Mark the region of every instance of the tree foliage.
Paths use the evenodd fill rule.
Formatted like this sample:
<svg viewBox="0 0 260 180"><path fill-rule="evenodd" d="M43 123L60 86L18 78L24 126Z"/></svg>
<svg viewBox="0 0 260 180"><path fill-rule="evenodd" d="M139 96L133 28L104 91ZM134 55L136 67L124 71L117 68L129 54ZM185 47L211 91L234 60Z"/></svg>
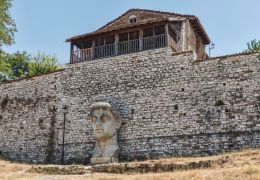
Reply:
<svg viewBox="0 0 260 180"><path fill-rule="evenodd" d="M56 70L60 68L58 67L57 62L57 58L55 56L49 55L44 54L39 52L37 55L32 58L29 64L29 75L32 76L45 73L51 72Z"/></svg>
<svg viewBox="0 0 260 180"><path fill-rule="evenodd" d="M38 75L44 73L51 72L60 68L57 64L57 59L55 56L47 55L43 53L39 53L35 56L31 56L28 52L17 52L12 54L8 54L1 49L2 45L12 45L14 42L14 33L17 31L15 23L10 14L10 9L12 5L13 0L0 0L0 83L1 81L18 79L23 77L30 76Z"/></svg>
<svg viewBox="0 0 260 180"><path fill-rule="evenodd" d="M16 78L23 77L27 76L29 73L29 69L30 55L26 52L25 51L21 53L19 52L17 52L13 54L7 54L5 57L5 62L10 65L8 66L11 68L12 76L12 77Z"/></svg>
<svg viewBox="0 0 260 180"><path fill-rule="evenodd" d="M17 31L15 23L10 14L10 11L9 11L12 6L12 0L0 0L0 47L4 45L12 45L14 42L14 33Z"/></svg>
<svg viewBox="0 0 260 180"><path fill-rule="evenodd" d="M0 53L0 81L19 79L20 78L37 75L54 71L60 68L58 64L57 63L57 59L55 56L49 55L44 54L39 52L37 55L33 56L29 54L26 52L18 52L11 54L7 54L2 51L2 53Z"/></svg>
<svg viewBox="0 0 260 180"><path fill-rule="evenodd" d="M256 51L260 52L260 40L257 41L256 39L253 40L247 43L248 49L246 51L250 52L251 51Z"/></svg>
<svg viewBox="0 0 260 180"><path fill-rule="evenodd" d="M0 60L0 82L5 80L9 80L12 75L11 67L10 64L7 63L1 59Z"/></svg>

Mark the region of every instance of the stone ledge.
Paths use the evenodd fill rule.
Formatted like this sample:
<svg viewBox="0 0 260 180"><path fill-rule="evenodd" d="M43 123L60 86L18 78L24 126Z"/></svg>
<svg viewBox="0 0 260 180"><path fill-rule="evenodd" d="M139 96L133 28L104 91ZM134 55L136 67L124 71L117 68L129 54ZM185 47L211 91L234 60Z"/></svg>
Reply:
<svg viewBox="0 0 260 180"><path fill-rule="evenodd" d="M118 162L118 158L110 157L104 157L100 158L91 158L91 163L92 165L99 164L106 164L111 163Z"/></svg>
<svg viewBox="0 0 260 180"><path fill-rule="evenodd" d="M92 172L111 173L121 173L119 174L126 173L147 173L154 172L152 173L167 172L171 172L183 170L198 169L205 168L209 168L219 164L221 166L229 161L229 156L222 156L224 157L210 159L206 159L198 160L187 162L169 162L165 161L165 162L159 160L155 161L146 162L146 161L142 162L124 163L118 163L108 164L96 165L92 167Z"/></svg>

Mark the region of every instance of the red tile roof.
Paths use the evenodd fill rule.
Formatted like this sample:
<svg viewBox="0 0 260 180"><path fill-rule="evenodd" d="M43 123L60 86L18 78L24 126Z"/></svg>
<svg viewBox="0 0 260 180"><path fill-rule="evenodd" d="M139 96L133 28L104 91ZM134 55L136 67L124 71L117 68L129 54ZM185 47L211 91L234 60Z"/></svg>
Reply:
<svg viewBox="0 0 260 180"><path fill-rule="evenodd" d="M180 20L186 19L190 19L190 20L196 31L203 39L205 43L205 44L209 44L210 40L199 20L196 16L192 15L186 15L169 12L151 10L143 9L130 9L117 18L111 21L97 30L92 32L72 37L66 40L66 42L71 42L71 41L87 37L89 37L100 34L131 27L136 26L158 22L167 21L169 21L169 18L173 17ZM128 23L128 17L130 17L126 15L134 15L132 14L137 15L138 21L137 23L131 24Z"/></svg>

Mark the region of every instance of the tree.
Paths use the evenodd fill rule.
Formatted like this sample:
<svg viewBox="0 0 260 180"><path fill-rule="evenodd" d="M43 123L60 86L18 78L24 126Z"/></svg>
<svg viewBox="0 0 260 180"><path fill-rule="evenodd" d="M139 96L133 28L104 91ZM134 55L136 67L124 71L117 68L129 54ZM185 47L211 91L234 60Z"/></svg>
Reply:
<svg viewBox="0 0 260 180"><path fill-rule="evenodd" d="M54 71L60 68L57 64L57 62L58 62L56 57L51 55L47 55L39 52L36 56L33 57L29 63L29 75L32 76L37 75Z"/></svg>
<svg viewBox="0 0 260 180"><path fill-rule="evenodd" d="M259 51L260 53L260 40L258 41L255 39L247 43L248 49L246 50L247 52L254 51Z"/></svg>
<svg viewBox="0 0 260 180"><path fill-rule="evenodd" d="M29 55L25 52L22 53L18 52L17 52L13 54L8 54L3 51L1 51L0 54L0 72L1 76L0 80L11 80L27 76L29 72L28 63L29 65Z"/></svg>
<svg viewBox="0 0 260 180"><path fill-rule="evenodd" d="M11 79L12 78L10 78L12 74L11 69L9 64L4 62L4 61L0 59L0 82L3 81Z"/></svg>
<svg viewBox="0 0 260 180"><path fill-rule="evenodd" d="M5 58L4 58L6 63L8 63L10 68L11 68L12 73L12 77L17 78L24 77L29 75L29 71L30 55L25 51L21 53L19 52L17 52L13 54L6 54Z"/></svg>
<svg viewBox="0 0 260 180"><path fill-rule="evenodd" d="M36 56L32 56L26 52L22 52L22 53L18 52L11 54L7 54L2 51L0 51L0 82L6 80L12 80L22 78L22 77L33 76L37 75L54 71L60 68L57 63L57 59L55 56L47 55L44 54L39 52Z"/></svg>
<svg viewBox="0 0 260 180"><path fill-rule="evenodd" d="M23 53L17 52L12 54L8 54L4 52L1 48L4 45L12 45L14 42L14 33L17 31L15 23L11 16L9 11L12 5L13 0L0 0L0 81L16 79L27 76L32 76L40 74L54 71L60 67L57 64L57 58L53 56L40 53L33 57L26 52L21 52Z"/></svg>
<svg viewBox="0 0 260 180"><path fill-rule="evenodd" d="M12 75L10 64L6 63L5 60L5 52L0 49L0 82L6 80L10 79L11 73Z"/></svg>
<svg viewBox="0 0 260 180"><path fill-rule="evenodd" d="M12 0L0 0L0 47L4 45L12 45L14 42L14 33L17 31L15 23L11 16L9 11L12 6Z"/></svg>

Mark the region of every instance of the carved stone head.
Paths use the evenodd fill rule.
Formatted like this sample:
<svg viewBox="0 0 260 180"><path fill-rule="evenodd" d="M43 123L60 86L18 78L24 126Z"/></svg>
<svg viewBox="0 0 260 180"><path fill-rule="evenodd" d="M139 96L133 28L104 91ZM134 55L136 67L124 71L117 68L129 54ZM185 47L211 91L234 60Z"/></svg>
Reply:
<svg viewBox="0 0 260 180"><path fill-rule="evenodd" d="M105 141L105 140L110 138L117 133L117 129L119 129L121 125L121 120L118 114L113 110L111 105L109 103L105 102L96 102L98 103L94 103L91 107L91 114L92 124L94 136L96 139L97 140Z"/></svg>
<svg viewBox="0 0 260 180"><path fill-rule="evenodd" d="M121 124L121 119L117 113L113 110L111 105L109 103L105 102L96 102L98 103L94 103L91 107L91 115L93 130L93 134L95 138L96 142L95 143L95 148L93 151L93 155L91 159L91 163L94 164L98 164L116 162L118 161L118 157L119 149L117 139L117 130L120 128Z"/></svg>

